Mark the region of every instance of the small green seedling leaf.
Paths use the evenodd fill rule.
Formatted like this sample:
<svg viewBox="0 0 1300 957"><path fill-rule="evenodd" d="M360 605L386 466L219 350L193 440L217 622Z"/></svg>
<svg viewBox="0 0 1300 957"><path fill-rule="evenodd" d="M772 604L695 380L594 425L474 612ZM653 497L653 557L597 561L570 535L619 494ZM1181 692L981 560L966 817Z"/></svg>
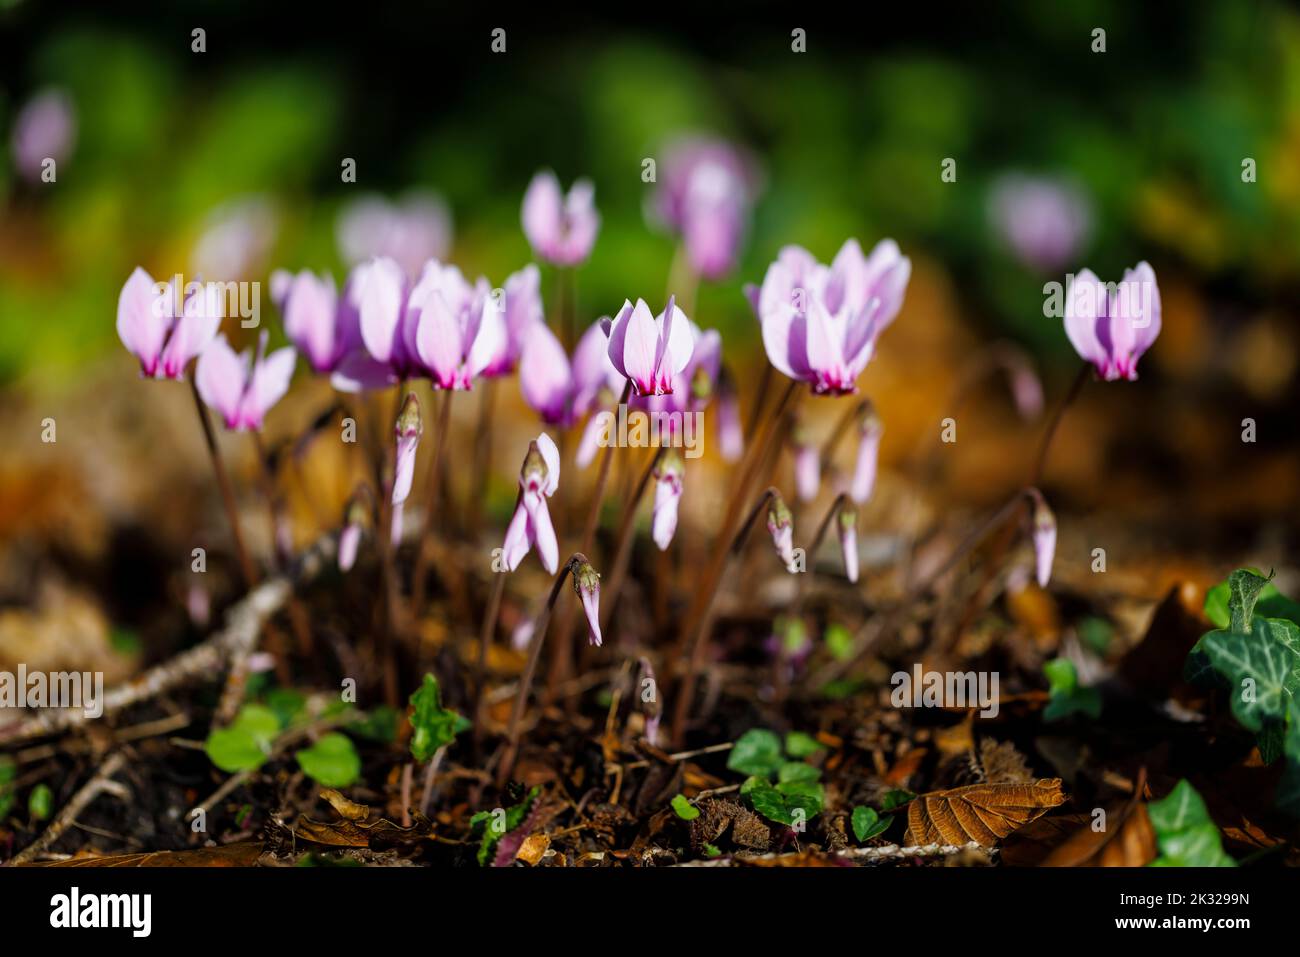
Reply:
<svg viewBox="0 0 1300 957"><path fill-rule="evenodd" d="M818 781L821 776L821 769L803 762L787 762L781 766L778 772L778 782L804 781Z"/></svg>
<svg viewBox="0 0 1300 957"><path fill-rule="evenodd" d="M1210 817L1204 801L1187 780L1183 779L1164 799L1150 803L1147 808L1161 854L1150 866L1235 867L1236 862L1223 851L1219 830Z"/></svg>
<svg viewBox="0 0 1300 957"><path fill-rule="evenodd" d="M852 655L853 649L853 637L848 628L841 624L836 623L828 626L824 632L823 641L832 658L838 661L844 661Z"/></svg>
<svg viewBox="0 0 1300 957"><path fill-rule="evenodd" d="M791 781L783 782L774 787L765 780L757 779L747 794L755 811L772 821L788 826L793 826L798 822L809 823L814 816L820 813L824 805L824 787L817 781Z"/></svg>
<svg viewBox="0 0 1300 957"><path fill-rule="evenodd" d="M272 742L281 729L280 721L274 712L265 706L245 703L229 726L213 730L205 742L205 751L216 766L229 773L253 770L261 765L270 753Z"/></svg>
<svg viewBox="0 0 1300 957"><path fill-rule="evenodd" d="M304 773L321 785L332 788L344 788L354 783L360 775L361 761L351 741L346 735L336 732L331 732L324 735L309 748L297 751L295 756Z"/></svg>
<svg viewBox="0 0 1300 957"><path fill-rule="evenodd" d="M852 810L851 823L856 839L861 843L884 832L892 822L892 816L881 817L874 809L864 806L857 806Z"/></svg>
<svg viewBox="0 0 1300 957"><path fill-rule="evenodd" d="M825 746L818 742L816 738L804 732L791 731L785 735L785 751L791 758L803 759L811 756L825 749Z"/></svg>
<svg viewBox="0 0 1300 957"><path fill-rule="evenodd" d="M882 812L890 812L914 799L917 794L905 789L897 789L887 792L882 800L881 808Z"/></svg>
<svg viewBox="0 0 1300 957"><path fill-rule="evenodd" d="M700 816L701 812L683 795L679 793L671 801L671 807L679 818L685 821L689 821L694 820Z"/></svg>
<svg viewBox="0 0 1300 957"><path fill-rule="evenodd" d="M28 805L29 814L33 821L42 821L48 819L52 810L53 795L48 785L42 783L35 786L29 794Z"/></svg>
<svg viewBox="0 0 1300 957"><path fill-rule="evenodd" d="M706 842L703 846L703 850L706 857L711 858L717 858L721 856L721 851L714 845Z"/></svg>
<svg viewBox="0 0 1300 957"><path fill-rule="evenodd" d="M761 729L752 729L740 737L735 743L728 758L727 768L748 775L763 777L769 777L776 772L784 762L780 738L772 731Z"/></svg>
<svg viewBox="0 0 1300 957"><path fill-rule="evenodd" d="M1083 713L1095 719L1101 715L1101 695L1095 688L1083 687L1078 684L1076 668L1073 662L1065 658L1058 658L1044 664L1044 670L1049 682L1049 702L1042 715L1045 721L1055 721L1075 713Z"/></svg>
<svg viewBox="0 0 1300 957"><path fill-rule="evenodd" d="M16 764L9 755L0 755L0 823L2 823L11 809L15 799L12 783L16 777Z"/></svg>
<svg viewBox="0 0 1300 957"><path fill-rule="evenodd" d="M410 746L412 756L419 762L427 761L442 747L450 743L456 735L470 727L470 722L454 711L442 707L438 680L431 674L425 674L422 687L409 698L413 709L410 719L413 730Z"/></svg>

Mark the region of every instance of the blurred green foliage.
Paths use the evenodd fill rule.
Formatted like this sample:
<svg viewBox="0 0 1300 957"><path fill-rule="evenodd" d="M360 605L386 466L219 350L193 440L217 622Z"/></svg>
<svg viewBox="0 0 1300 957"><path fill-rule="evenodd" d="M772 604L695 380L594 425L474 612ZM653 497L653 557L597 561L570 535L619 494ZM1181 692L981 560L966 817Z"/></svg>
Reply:
<svg viewBox="0 0 1300 957"><path fill-rule="evenodd" d="M1257 295L1295 271L1300 248L1300 15L1283 4L1188 4L1175 19L1117 1L1070 5L1014 4L973 34L969 21L934 25L934 42L913 33L859 37L812 30L808 55L790 55L788 28L753 26L722 52L656 30L552 31L542 41L515 27L510 53L487 64L442 35L424 61L395 46L392 59L410 59L405 72L376 74L373 60L346 59L372 39L341 28L330 47L238 25L221 34L220 8L208 6L213 52L191 56L183 18L111 26L88 13L29 24L28 51L12 69L0 117L7 125L29 94L49 84L67 89L77 107L78 140L54 187L21 183L6 163L0 185L7 195L0 243L0 382L32 372L69 371L113 347L116 293L137 262L160 276L185 270L206 216L223 203L256 194L271 199L281 226L260 280L275 266L340 269L333 225L342 202L359 192L432 188L446 196L455 217L454 261L497 282L531 258L518 222L521 195L534 170L552 166L565 184L581 174L594 178L604 228L578 283L583 319L610 312L627 296L661 302L675 242L645 223L641 161L683 131L713 131L748 145L763 165L765 184L741 267L729 280L702 288L695 316L730 339L754 332L740 286L760 277L780 246L795 241L828 258L850 234L868 245L884 235L952 270L971 323L1014 335L1042 352L1069 348L1041 311L1045 278L1017 265L990 230L986 213L988 184L1008 169L1070 174L1094 199L1096 229L1079 262L1109 277L1143 257ZM359 185L341 184L338 164L345 155L358 159ZM1090 52L1090 32L1107 25L1107 53ZM1242 157L1258 161L1259 183L1241 183ZM944 157L957 158L957 184L940 181ZM383 29L418 34L424 27L391 22ZM214 52L234 42L239 54Z"/></svg>

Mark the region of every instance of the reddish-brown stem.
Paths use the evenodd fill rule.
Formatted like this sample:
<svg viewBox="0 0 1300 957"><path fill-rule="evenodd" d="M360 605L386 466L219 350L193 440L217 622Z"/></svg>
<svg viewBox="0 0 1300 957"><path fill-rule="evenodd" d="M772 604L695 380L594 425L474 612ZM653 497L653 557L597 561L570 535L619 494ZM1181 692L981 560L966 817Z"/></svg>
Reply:
<svg viewBox="0 0 1300 957"><path fill-rule="evenodd" d="M547 600L535 620L528 658L521 678L508 725L506 749L498 766L497 787L503 787L512 772L517 752L521 722L536 671L550 618L564 582L576 566L588 562L584 554L575 552L559 570Z"/></svg>
<svg viewBox="0 0 1300 957"><path fill-rule="evenodd" d="M1078 396L1088 377L1091 366L1085 362L1081 367L1065 397L1059 405L1044 432L1028 485L1035 488L1040 484L1051 445L1067 409Z"/></svg>
<svg viewBox="0 0 1300 957"><path fill-rule="evenodd" d="M442 462L449 432L452 394L452 390L444 390L442 397L433 455L430 462L426 484L426 509L422 528L417 546L412 585L412 611L417 618L424 607L429 551L433 528L438 511Z"/></svg>
<svg viewBox="0 0 1300 957"><path fill-rule="evenodd" d="M606 628L611 618L624 579L634 537L635 516L640 502L648 487L655 468L665 452L661 447L650 459L631 493L623 503L623 515L617 534L614 555L607 583L602 585L602 628Z"/></svg>
<svg viewBox="0 0 1300 957"><path fill-rule="evenodd" d="M680 681L674 703L672 726L672 741L681 742L694 693L698 673L703 663L708 642L706 636L711 632L713 603L720 583L732 559L741 553L752 529L763 510L779 492L770 486L762 494L737 531L729 547L722 549L716 547L703 592L704 599L697 612L698 624L685 635L685 655L687 667Z"/></svg>
<svg viewBox="0 0 1300 957"><path fill-rule="evenodd" d="M470 503L465 517L467 528L472 537L477 537L481 524L483 503L491 472L492 433L497 386L495 378L481 382L482 393L475 438L474 479L471 485Z"/></svg>
<svg viewBox="0 0 1300 957"><path fill-rule="evenodd" d="M195 405L202 428L216 479L230 526L241 575L246 588L250 588L257 582L257 573L245 547L239 523L237 509L233 493L207 412L192 376L190 382Z"/></svg>

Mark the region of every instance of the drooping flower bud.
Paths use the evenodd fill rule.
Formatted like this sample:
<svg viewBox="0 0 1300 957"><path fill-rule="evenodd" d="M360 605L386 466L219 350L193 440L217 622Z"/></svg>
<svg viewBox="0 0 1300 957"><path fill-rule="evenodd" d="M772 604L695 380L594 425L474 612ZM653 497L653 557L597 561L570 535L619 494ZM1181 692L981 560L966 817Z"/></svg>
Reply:
<svg viewBox="0 0 1300 957"><path fill-rule="evenodd" d="M846 576L850 582L857 583L859 570L859 557L856 532L857 524L857 508L849 502L845 501L841 506L837 516L839 528L839 536L842 552Z"/></svg>
<svg viewBox="0 0 1300 957"><path fill-rule="evenodd" d="M1032 537L1035 555L1036 577L1040 587L1046 587L1050 579L1057 537L1057 527L1053 513L1043 497L1036 489L1031 489L1029 493L1033 501L1032 526Z"/></svg>
<svg viewBox="0 0 1300 957"><path fill-rule="evenodd" d="M392 495L392 504L401 505L410 494L413 479L416 451L423 429L420 405L414 392L408 393L395 423L395 433L397 449Z"/></svg>
<svg viewBox="0 0 1300 957"><path fill-rule="evenodd" d="M799 423L793 430L792 443L794 451L794 465L796 492L800 501L809 502L816 498L820 487L821 471L820 453L803 424Z"/></svg>
<svg viewBox="0 0 1300 957"><path fill-rule="evenodd" d="M659 727L662 715L663 706L653 668L647 657L640 657L639 662L639 670L637 686L638 706L645 719L645 738L652 746L657 743Z"/></svg>
<svg viewBox="0 0 1300 957"><path fill-rule="evenodd" d="M530 549L535 546L544 568L553 574L558 566L558 542L545 500L553 495L558 487L560 472L559 450L547 433L541 433L530 445L520 472L519 484L520 490L519 501L503 542L503 555L508 569L513 572Z"/></svg>
<svg viewBox="0 0 1300 957"><path fill-rule="evenodd" d="M354 566L363 530L369 522L369 512L363 491L359 489L350 499L345 510L344 527L340 535L338 545L338 564L340 571L347 572Z"/></svg>
<svg viewBox="0 0 1300 957"><path fill-rule="evenodd" d="M582 604L588 623L590 644L596 646L602 645L602 637L599 620L599 606L600 576L589 562L583 558L575 562L572 572L573 587Z"/></svg>
<svg viewBox="0 0 1300 957"><path fill-rule="evenodd" d="M666 448L654 466L655 492L652 525L653 538L661 551L666 550L671 542L676 530L678 519L678 508L684 485L684 463L674 446Z"/></svg>
<svg viewBox="0 0 1300 957"><path fill-rule="evenodd" d="M767 515L767 527L772 537L779 558L788 569L794 565L793 540L793 516L780 494L773 493L769 505Z"/></svg>
<svg viewBox="0 0 1300 957"><path fill-rule="evenodd" d="M868 405L859 424L859 442L854 471L849 490L850 498L857 504L861 505L869 500L873 491L877 473L877 460L880 441L883 434L883 426L875 411L874 406Z"/></svg>

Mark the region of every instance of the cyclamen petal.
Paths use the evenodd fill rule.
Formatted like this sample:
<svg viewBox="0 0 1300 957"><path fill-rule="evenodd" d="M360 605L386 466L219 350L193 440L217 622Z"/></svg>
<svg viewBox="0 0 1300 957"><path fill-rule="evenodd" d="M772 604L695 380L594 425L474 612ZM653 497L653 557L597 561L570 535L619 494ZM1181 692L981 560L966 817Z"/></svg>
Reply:
<svg viewBox="0 0 1300 957"><path fill-rule="evenodd" d="M361 536L361 526L350 523L341 531L338 543L338 566L341 572L348 572L355 564Z"/></svg>
<svg viewBox="0 0 1300 957"><path fill-rule="evenodd" d="M1093 365L1101 379L1137 379L1137 362L1158 337L1161 327L1161 302L1155 274L1147 262L1141 262L1135 268L1125 271L1122 281L1107 288L1090 270L1084 269L1066 288L1064 325L1067 336L1081 358Z"/></svg>
<svg viewBox="0 0 1300 957"><path fill-rule="evenodd" d="M857 518L856 509L843 505L837 517L839 524L839 537L846 576L850 582L856 583L859 575L859 557L856 532Z"/></svg>
<svg viewBox="0 0 1300 957"><path fill-rule="evenodd" d="M816 498L820 487L821 471L820 454L816 446L809 444L802 444L797 446L794 453L795 463L796 492L801 501L808 502Z"/></svg>
<svg viewBox="0 0 1300 957"><path fill-rule="evenodd" d="M1036 577L1039 586L1045 588L1050 580L1057 538L1057 528L1055 518L1042 495L1036 489L1029 492L1033 502L1032 523L1032 538L1035 555Z"/></svg>
<svg viewBox="0 0 1300 957"><path fill-rule="evenodd" d="M583 560L574 567L572 573L573 587L582 604L588 625L590 645L599 646L603 643L599 619L599 575L587 561Z"/></svg>
<svg viewBox="0 0 1300 957"><path fill-rule="evenodd" d="M589 180L578 180L573 184L566 198L554 173L544 170L536 174L525 193L521 215L524 232L535 253L543 260L561 266L575 266L584 261L590 253L599 229L600 217L594 206L594 188Z"/></svg>
<svg viewBox="0 0 1300 957"><path fill-rule="evenodd" d="M876 478L879 445L883 434L883 428L873 414L861 427L853 474L850 486L849 495L853 502L860 505L866 503L872 495Z"/></svg>
<svg viewBox="0 0 1300 957"><path fill-rule="evenodd" d="M673 393L673 377L686 368L694 352L694 339L689 318L677 309L671 297L668 306L659 316L653 316L645 302L639 298L634 306L627 301L611 325L609 336L609 357L615 368L630 381L637 395L663 395Z"/></svg>
<svg viewBox="0 0 1300 957"><path fill-rule="evenodd" d="M258 354L255 360L249 351L237 356L223 335L219 335L204 351L195 369L195 385L205 403L220 413L227 428L235 431L260 430L264 417L271 407L287 392L296 361L296 351L291 347L281 348L268 356L264 355L268 335L264 330L259 341Z"/></svg>
<svg viewBox="0 0 1300 957"><path fill-rule="evenodd" d="M655 491L652 518L652 533L654 541L661 551L666 550L671 542L677 528L679 505L684 486L684 466L676 449L668 448L654 469Z"/></svg>
<svg viewBox="0 0 1300 957"><path fill-rule="evenodd" d="M542 322L533 325L526 334L519 365L519 377L520 389L526 402L549 424L570 425L572 409L573 376L566 353L557 336Z"/></svg>

